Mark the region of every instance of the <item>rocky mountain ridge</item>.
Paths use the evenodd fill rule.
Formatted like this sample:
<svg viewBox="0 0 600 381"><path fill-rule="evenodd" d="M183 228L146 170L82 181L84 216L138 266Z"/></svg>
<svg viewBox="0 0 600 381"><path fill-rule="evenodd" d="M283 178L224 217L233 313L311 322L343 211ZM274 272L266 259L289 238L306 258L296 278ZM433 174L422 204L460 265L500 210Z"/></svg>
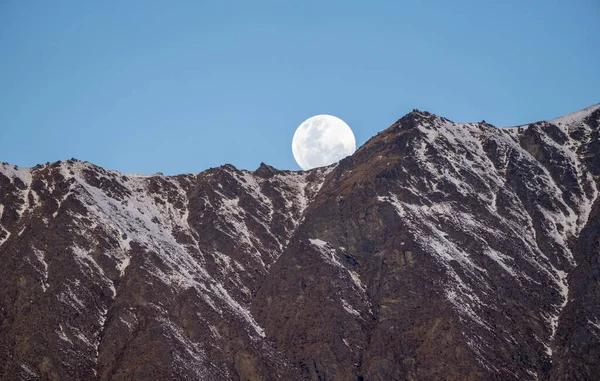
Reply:
<svg viewBox="0 0 600 381"><path fill-rule="evenodd" d="M22 169L0 164L0 376L4 379L42 380L89 379L315 380L532 380L597 379L600 372L600 219L598 199L600 168L600 104L564 117L512 128L498 128L485 123L460 124L416 109L364 144L355 154L330 167L303 172L280 171L264 164L252 173L228 165L193 175L126 175L74 160Z"/></svg>

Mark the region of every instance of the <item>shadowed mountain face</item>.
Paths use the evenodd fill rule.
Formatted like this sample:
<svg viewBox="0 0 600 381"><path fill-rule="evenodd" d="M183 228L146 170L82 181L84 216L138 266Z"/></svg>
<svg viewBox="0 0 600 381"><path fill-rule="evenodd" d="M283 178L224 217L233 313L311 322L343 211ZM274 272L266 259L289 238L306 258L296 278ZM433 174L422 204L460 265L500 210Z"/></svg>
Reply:
<svg viewBox="0 0 600 381"><path fill-rule="evenodd" d="M508 129L485 124L459 124L425 112L413 111L370 140L353 155L330 167L303 172L280 171L263 164L254 172L240 171L228 165L195 175L163 176L124 175L75 160L23 169L0 163L0 379L30 380L534 380L600 379L600 205L597 200L600 175L600 104L562 118Z"/></svg>

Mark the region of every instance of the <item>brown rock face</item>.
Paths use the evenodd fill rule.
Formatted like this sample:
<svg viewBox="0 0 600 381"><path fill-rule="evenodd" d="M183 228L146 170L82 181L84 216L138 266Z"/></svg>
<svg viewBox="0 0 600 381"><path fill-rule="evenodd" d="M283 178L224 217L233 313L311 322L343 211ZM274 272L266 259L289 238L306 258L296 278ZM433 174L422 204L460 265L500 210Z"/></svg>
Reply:
<svg viewBox="0 0 600 381"><path fill-rule="evenodd" d="M502 130L487 124L460 124L420 111L411 112L336 165L305 172L285 172L263 164L254 172L240 171L229 165L196 174L168 177L124 175L75 160L23 169L0 163L0 378L8 380L535 380L600 379L600 205L598 195L600 144L600 109L598 105L555 120Z"/></svg>

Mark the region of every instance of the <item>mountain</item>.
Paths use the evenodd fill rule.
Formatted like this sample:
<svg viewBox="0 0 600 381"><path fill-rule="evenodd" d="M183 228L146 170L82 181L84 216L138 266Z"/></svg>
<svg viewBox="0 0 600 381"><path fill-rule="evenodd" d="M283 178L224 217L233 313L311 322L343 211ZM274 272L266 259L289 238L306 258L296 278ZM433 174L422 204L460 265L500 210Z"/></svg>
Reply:
<svg viewBox="0 0 600 381"><path fill-rule="evenodd" d="M227 165L194 175L125 175L73 159L26 169L0 163L0 379L13 380L594 380L600 379L600 204L597 197L600 178L600 104L564 117L511 128L498 128L486 123L460 124L416 109L367 142L355 154L330 167L301 172L281 171L264 164L252 173Z"/></svg>

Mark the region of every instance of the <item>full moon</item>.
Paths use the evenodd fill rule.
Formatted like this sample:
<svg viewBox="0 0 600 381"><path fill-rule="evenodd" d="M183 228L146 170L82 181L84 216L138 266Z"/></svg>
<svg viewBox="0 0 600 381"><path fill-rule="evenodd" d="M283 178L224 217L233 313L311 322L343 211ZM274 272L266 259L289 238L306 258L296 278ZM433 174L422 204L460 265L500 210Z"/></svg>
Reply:
<svg viewBox="0 0 600 381"><path fill-rule="evenodd" d="M349 126L342 120L334 116L328 115L316 115L305 120L297 129L293 137L292 146L293 156L300 167L304 170L330 165L354 153L356 149L356 143L354 135Z"/></svg>

